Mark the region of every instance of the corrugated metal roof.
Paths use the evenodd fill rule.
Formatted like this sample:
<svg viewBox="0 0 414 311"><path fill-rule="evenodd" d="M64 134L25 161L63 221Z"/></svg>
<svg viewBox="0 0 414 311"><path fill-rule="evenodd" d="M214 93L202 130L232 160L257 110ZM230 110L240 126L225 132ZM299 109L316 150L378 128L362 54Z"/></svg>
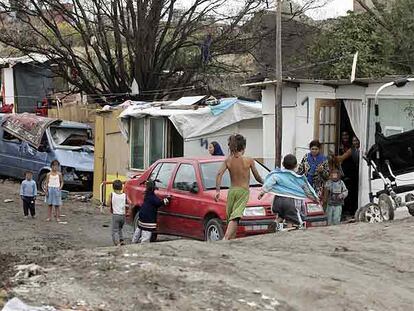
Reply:
<svg viewBox="0 0 414 311"><path fill-rule="evenodd" d="M37 54L30 54L28 55L23 56L19 57L1 58L0 59L0 65L5 65L9 64L10 65L14 65L20 63L32 63L30 62L44 63L48 61L48 59L45 55Z"/></svg>

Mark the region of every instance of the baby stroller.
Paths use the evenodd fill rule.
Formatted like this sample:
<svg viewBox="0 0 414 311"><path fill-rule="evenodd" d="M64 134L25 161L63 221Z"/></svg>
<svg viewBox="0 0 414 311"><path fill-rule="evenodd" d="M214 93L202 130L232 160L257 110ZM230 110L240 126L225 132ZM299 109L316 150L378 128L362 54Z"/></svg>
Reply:
<svg viewBox="0 0 414 311"><path fill-rule="evenodd" d="M383 133L379 119L379 107L378 102L379 94L385 89L392 86L403 87L410 82L414 82L414 78L407 78L385 84L378 89L375 95L375 115L376 119L375 130L375 143L369 150L364 159L367 163L369 168L369 197L370 203L358 209L355 216L356 221L375 222L381 222L394 219L394 211L400 207L407 206L409 213L414 217L414 194L409 192L414 192L414 183L401 185L398 185L399 182L414 182L414 180L409 180L398 177L401 175L414 172L414 130L409 131L386 137ZM376 193L373 193L372 186L372 180L381 179L384 185L384 189ZM404 200L398 195L407 193Z"/></svg>

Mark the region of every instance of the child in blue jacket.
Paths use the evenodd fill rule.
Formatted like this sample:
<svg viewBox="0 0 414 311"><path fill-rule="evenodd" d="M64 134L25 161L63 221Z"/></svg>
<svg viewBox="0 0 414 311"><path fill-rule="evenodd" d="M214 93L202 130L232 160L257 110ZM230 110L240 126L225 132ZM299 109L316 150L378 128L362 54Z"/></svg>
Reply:
<svg viewBox="0 0 414 311"><path fill-rule="evenodd" d="M276 216L277 228L280 231L283 227L283 222L286 221L289 226L295 225L300 227L304 224L300 214L302 205L306 199L310 199L316 202L319 200L316 193L307 180L305 176L296 174L294 170L297 168L297 160L295 156L290 153L283 158L283 165L284 169L277 168L266 176L262 191L259 196L260 200L265 193L271 193L275 195L272 206L272 209Z"/></svg>

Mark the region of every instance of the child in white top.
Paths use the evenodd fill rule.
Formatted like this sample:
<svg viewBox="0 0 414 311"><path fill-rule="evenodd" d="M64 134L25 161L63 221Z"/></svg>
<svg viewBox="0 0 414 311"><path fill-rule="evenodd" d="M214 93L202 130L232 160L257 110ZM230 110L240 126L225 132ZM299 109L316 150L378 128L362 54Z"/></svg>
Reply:
<svg viewBox="0 0 414 311"><path fill-rule="evenodd" d="M125 223L126 217L127 202L127 198L125 193L123 193L123 183L119 180L115 180L113 183L113 187L114 191L110 195L110 210L112 214L112 238L114 245L118 246L119 245L125 245L123 234L122 230Z"/></svg>
<svg viewBox="0 0 414 311"><path fill-rule="evenodd" d="M52 217L52 212L54 206L55 209L55 215L57 222L60 222L60 207L62 203L61 191L63 187L63 177L59 169L60 163L56 160L51 161L51 171L47 174L46 181L46 201L49 207L48 212L48 217L46 221L50 221Z"/></svg>

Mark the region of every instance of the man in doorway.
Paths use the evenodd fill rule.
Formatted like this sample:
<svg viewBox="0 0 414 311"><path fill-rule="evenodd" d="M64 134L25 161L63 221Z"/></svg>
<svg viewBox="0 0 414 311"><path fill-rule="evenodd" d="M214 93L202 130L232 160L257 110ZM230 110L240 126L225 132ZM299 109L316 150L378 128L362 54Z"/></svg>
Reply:
<svg viewBox="0 0 414 311"><path fill-rule="evenodd" d="M252 158L246 157L244 155L246 144L246 140L240 133L229 137L228 143L230 154L224 162L217 175L216 180L216 201L218 201L220 197L220 191L222 178L226 170L229 170L231 182L231 187L228 192L226 213L227 217L227 229L224 238L224 240L234 239L236 236L238 223L243 215L247 203L249 199L250 173L251 170L256 180L261 184L263 184L263 180L256 169L255 162Z"/></svg>
<svg viewBox="0 0 414 311"><path fill-rule="evenodd" d="M339 155L343 155L345 153L351 148L351 144L350 135L348 131L342 131L341 134L341 140L339 150Z"/></svg>

